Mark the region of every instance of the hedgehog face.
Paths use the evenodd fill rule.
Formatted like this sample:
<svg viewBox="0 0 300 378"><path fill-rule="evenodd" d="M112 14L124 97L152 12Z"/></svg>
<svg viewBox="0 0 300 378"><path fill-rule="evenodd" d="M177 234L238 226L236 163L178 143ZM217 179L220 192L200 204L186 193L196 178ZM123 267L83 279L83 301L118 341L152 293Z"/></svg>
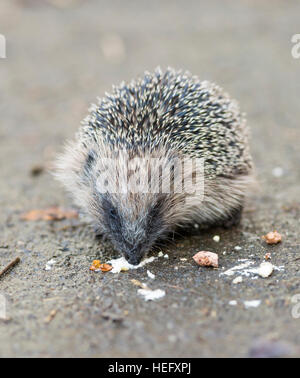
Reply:
<svg viewBox="0 0 300 378"><path fill-rule="evenodd" d="M142 259L153 246L157 240L163 235L166 229L164 222L163 212L164 208L164 203L161 198L153 197L153 202L149 204L149 196L147 199L147 207L143 206L143 196L139 195L130 196L112 195L104 194L101 199L101 227L105 234L110 238L116 249L122 252L127 261L133 265L138 265ZM135 203L134 210L132 213L133 206L129 206L125 208L121 206L124 201L128 203Z"/></svg>

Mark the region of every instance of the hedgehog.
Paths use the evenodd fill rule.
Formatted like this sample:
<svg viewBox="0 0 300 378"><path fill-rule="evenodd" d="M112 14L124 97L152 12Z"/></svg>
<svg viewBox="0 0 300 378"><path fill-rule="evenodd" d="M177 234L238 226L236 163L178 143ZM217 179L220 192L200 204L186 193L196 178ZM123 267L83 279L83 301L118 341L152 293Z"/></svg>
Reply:
<svg viewBox="0 0 300 378"><path fill-rule="evenodd" d="M230 227L239 223L250 183L253 183L253 164L249 149L248 132L244 114L240 113L238 104L217 85L207 81L202 81L189 73L168 68L164 73L158 67L153 73L145 72L143 77L113 87L111 92L90 106L89 115L83 120L75 139L67 144L63 153L58 157L56 165L56 176L73 196L75 202L89 217L95 227L96 234L109 238L116 250L122 253L130 264L137 266L146 254L181 228L189 228L196 224L203 227L218 226Z"/></svg>

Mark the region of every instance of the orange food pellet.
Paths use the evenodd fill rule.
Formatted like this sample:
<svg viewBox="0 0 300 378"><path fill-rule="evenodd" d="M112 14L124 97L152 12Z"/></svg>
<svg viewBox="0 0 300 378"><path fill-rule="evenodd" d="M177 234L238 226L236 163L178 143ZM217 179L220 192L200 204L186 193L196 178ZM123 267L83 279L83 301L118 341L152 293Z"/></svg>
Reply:
<svg viewBox="0 0 300 378"><path fill-rule="evenodd" d="M92 267L91 265L90 270L94 271L98 269L102 269L100 268L101 264L100 260L94 260L92 263Z"/></svg>
<svg viewBox="0 0 300 378"><path fill-rule="evenodd" d="M112 270L112 266L108 264L104 263L102 264L100 264L100 265L99 269L100 268L102 272L107 272L111 270Z"/></svg>

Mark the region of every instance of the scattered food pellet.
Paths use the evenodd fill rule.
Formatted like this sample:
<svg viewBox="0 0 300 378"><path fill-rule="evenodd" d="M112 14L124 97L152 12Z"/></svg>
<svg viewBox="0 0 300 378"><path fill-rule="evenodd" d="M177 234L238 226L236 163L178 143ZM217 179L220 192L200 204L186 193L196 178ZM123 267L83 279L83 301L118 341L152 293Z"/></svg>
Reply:
<svg viewBox="0 0 300 378"><path fill-rule="evenodd" d="M239 246L236 246L235 245L234 250L239 251L243 248Z"/></svg>
<svg viewBox="0 0 300 378"><path fill-rule="evenodd" d="M162 251L161 250L158 254L158 257L163 257L164 255Z"/></svg>
<svg viewBox="0 0 300 378"><path fill-rule="evenodd" d="M169 257L168 253L167 255L166 253L164 256L165 259L168 259Z"/></svg>
<svg viewBox="0 0 300 378"><path fill-rule="evenodd" d="M76 211L72 210L64 210L58 207L50 207L50 208L39 210L41 209L35 209L21 215L21 219L24 220L31 221L42 220L51 221L55 220L55 221L59 220L75 218L78 218L78 214Z"/></svg>
<svg viewBox="0 0 300 378"><path fill-rule="evenodd" d="M213 239L215 242L219 242L220 240L220 236L219 235L215 235L213 238Z"/></svg>
<svg viewBox="0 0 300 378"><path fill-rule="evenodd" d="M112 266L110 264L104 263L99 265L101 266L99 267L102 272L107 272L112 270Z"/></svg>
<svg viewBox="0 0 300 378"><path fill-rule="evenodd" d="M117 273L131 269L137 269L149 263L154 261L156 258L153 256L150 257L145 259L138 265L132 265L123 257L122 257L108 261L107 263L111 265L112 267L111 273Z"/></svg>
<svg viewBox="0 0 300 378"><path fill-rule="evenodd" d="M155 275L151 272L148 270L147 269L147 274L149 278L154 279L155 279Z"/></svg>
<svg viewBox="0 0 300 378"><path fill-rule="evenodd" d="M256 308L261 304L261 300L253 300L249 301L244 301L245 308L247 309L252 308Z"/></svg>
<svg viewBox="0 0 300 378"><path fill-rule="evenodd" d="M131 279L131 281L134 285L144 289L147 289L148 288L146 284L143 283L138 280L134 279Z"/></svg>
<svg viewBox="0 0 300 378"><path fill-rule="evenodd" d="M129 268L124 266L125 267L121 267L121 272L125 272L129 270Z"/></svg>
<svg viewBox="0 0 300 378"><path fill-rule="evenodd" d="M237 273L241 275L242 274L248 275L248 271L247 270L250 265L254 264L254 262L249 260L241 259L237 260L242 263L240 264L239 264L229 269L224 272L220 273L220 276L224 275L228 276L232 276Z"/></svg>
<svg viewBox="0 0 300 378"><path fill-rule="evenodd" d="M52 269L53 265L55 265L56 261L55 259L52 259L50 260L46 263L45 270L48 271Z"/></svg>
<svg viewBox="0 0 300 378"><path fill-rule="evenodd" d="M46 317L44 321L48 324L49 323L53 320L57 313L57 310L52 310L48 316Z"/></svg>
<svg viewBox="0 0 300 378"><path fill-rule="evenodd" d="M218 256L216 253L205 251L200 251L193 256L194 261L199 265L202 266L211 266L217 268L218 266Z"/></svg>
<svg viewBox="0 0 300 378"><path fill-rule="evenodd" d="M180 258L180 261L184 262L187 261L187 258Z"/></svg>
<svg viewBox="0 0 300 378"><path fill-rule="evenodd" d="M91 267L89 269L93 271L101 269L100 268L101 262L99 261L101 260L93 260Z"/></svg>
<svg viewBox="0 0 300 378"><path fill-rule="evenodd" d="M138 292L140 295L144 296L145 301L154 300L159 299L165 296L165 291L160 289L153 290L147 289L139 289Z"/></svg>
<svg viewBox="0 0 300 378"><path fill-rule="evenodd" d="M276 244L282 241L282 236L276 231L272 231L274 232L269 232L269 233L261 237L269 244Z"/></svg>
<svg viewBox="0 0 300 378"><path fill-rule="evenodd" d="M262 263L261 263L258 269L258 273L261 277L265 278L269 277L272 273L274 268L272 264L269 262L264 262Z"/></svg>
<svg viewBox="0 0 300 378"><path fill-rule="evenodd" d="M239 276L235 278L232 282L234 284L238 284L243 282L243 280L242 276Z"/></svg>

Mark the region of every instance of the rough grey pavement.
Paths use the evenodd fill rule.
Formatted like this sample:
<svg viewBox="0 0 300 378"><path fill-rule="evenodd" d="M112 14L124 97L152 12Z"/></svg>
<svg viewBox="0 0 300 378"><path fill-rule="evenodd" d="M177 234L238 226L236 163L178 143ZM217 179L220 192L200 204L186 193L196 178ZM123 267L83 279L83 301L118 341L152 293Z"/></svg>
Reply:
<svg viewBox="0 0 300 378"><path fill-rule="evenodd" d="M299 355L300 319L295 295L300 294L299 252L300 180L299 160L300 120L300 60L292 57L292 35L299 32L300 1L143 1L7 0L0 3L0 33L6 36L8 58L0 60L0 162L0 268L19 255L21 263L0 279L1 300L6 302L6 319L0 320L0 356L62 356L193 357L202 356ZM259 184L248 204L240 226L230 230L217 229L195 233L166 247L169 259L162 258L141 269L118 274L90 272L89 267L95 258L105 261L116 254L109 243L94 238L92 227L85 225L84 219L55 222L19 220L21 214L32 209L41 209L54 205L71 208L73 204L62 189L46 171L32 177L31 168L42 165L46 169L57 152L61 151L65 139L73 137L91 102L111 88L111 84L130 79L147 70L153 70L157 65L187 69L201 78L216 82L238 99L252 129L252 148ZM239 263L238 259L250 259L257 267L269 251L274 265L283 267L268 278L243 277L243 283L233 284L234 276L219 275ZM154 302L145 302L130 279L136 279L166 291L166 297ZM219 253L220 266L218 270L197 267L191 257L200 249ZM267 246L260 236L275 229L282 234L283 242L275 246ZM244 301L260 300L260 306L246 309ZM46 263L53 258L57 261L50 271L45 270ZM147 268L157 276L150 281L146 273ZM220 235L220 243L213 241L214 235Z"/></svg>

